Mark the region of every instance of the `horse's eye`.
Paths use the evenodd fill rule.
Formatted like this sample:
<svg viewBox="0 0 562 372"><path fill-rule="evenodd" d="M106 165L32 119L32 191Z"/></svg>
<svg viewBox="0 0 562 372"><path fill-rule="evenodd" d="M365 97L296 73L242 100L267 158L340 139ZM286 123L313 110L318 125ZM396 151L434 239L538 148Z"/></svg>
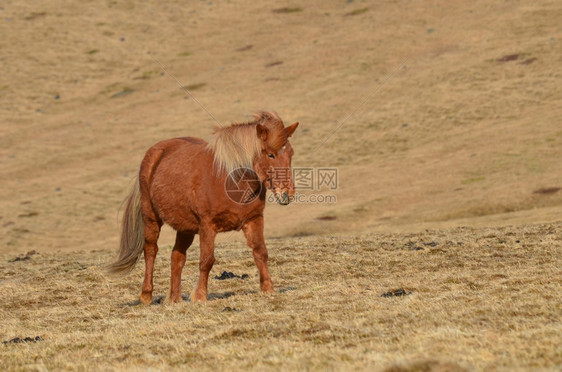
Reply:
<svg viewBox="0 0 562 372"><path fill-rule="evenodd" d="M268 157L272 159L273 159L276 157L272 154L268 154Z"/></svg>

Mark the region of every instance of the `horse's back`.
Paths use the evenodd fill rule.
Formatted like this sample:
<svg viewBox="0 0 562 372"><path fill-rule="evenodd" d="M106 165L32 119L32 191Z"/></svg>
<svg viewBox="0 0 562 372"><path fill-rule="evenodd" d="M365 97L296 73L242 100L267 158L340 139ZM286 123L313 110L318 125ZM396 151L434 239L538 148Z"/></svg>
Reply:
<svg viewBox="0 0 562 372"><path fill-rule="evenodd" d="M178 137L180 138L175 138L175 140L181 140L181 141L196 145L205 145L208 143L202 139L193 137ZM173 138L172 140L174 140Z"/></svg>
<svg viewBox="0 0 562 372"><path fill-rule="evenodd" d="M147 151L147 155L152 152L157 151L164 151L167 153L171 153L179 149L188 149L195 150L199 148L204 148L207 142L202 139L194 137L179 137L177 138L173 138L161 141L155 144Z"/></svg>
<svg viewBox="0 0 562 372"><path fill-rule="evenodd" d="M189 167L189 163L206 152L206 144L208 143L201 139L192 137L181 137L160 141L148 149L142 161L139 175L142 186L143 182L149 188L151 187L155 177L162 172L167 172L170 170L176 170L177 166L185 166Z"/></svg>

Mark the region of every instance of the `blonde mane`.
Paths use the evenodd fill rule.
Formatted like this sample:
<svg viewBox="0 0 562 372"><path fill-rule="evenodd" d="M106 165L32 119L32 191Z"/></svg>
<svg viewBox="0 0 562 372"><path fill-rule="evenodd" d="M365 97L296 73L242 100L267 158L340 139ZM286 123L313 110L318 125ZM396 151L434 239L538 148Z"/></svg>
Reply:
<svg viewBox="0 0 562 372"><path fill-rule="evenodd" d="M287 140L287 136L284 130L283 122L275 112L259 112L254 115L254 121L240 124L234 124L228 127L216 128L206 147L214 153L214 165L219 173L223 170L229 173L238 168L253 168L254 159L260 154L262 149L261 140L257 134L256 126L259 124L263 125L269 130L267 143L272 149L277 150L283 146Z"/></svg>

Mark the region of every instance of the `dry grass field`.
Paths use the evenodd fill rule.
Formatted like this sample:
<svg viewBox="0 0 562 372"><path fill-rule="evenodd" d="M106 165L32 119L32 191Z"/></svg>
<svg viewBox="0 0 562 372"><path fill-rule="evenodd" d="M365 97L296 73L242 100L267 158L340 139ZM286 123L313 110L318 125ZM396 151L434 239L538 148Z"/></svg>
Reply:
<svg viewBox="0 0 562 372"><path fill-rule="evenodd" d="M273 295L258 295L259 280L249 250L241 243L223 244L217 250L216 276L223 271L249 275L248 279L210 280L210 301L205 304L187 302L177 305L137 305L141 268L125 279L109 279L100 267L108 259L106 250L67 253L36 253L27 260L12 262L0 261L0 269L6 278L2 285L2 328L6 336L42 337L43 342L2 345L0 352L4 369L146 369L243 369L380 370L531 370L560 368L562 360L561 335L562 290L560 283L562 260L562 223L514 228L429 230L424 233L270 239L271 271L279 292ZM169 284L169 262L162 258L156 268L156 295L164 296ZM184 283L186 294L195 284L199 256L195 250L189 250ZM405 295L385 297L381 295L402 289ZM168 256L172 248L161 249L162 256Z"/></svg>
<svg viewBox="0 0 562 372"><path fill-rule="evenodd" d="M559 1L409 1L377 2L356 0L295 2L209 1L26 1L6 0L0 4L0 323L0 342L29 337L34 341L0 344L0 364L3 370L192 369L272 369L428 371L483 370L560 370L562 366L562 93L562 6ZM214 125L244 121L257 109L275 109L287 123L301 122L293 140L295 167L338 168L338 190L320 192L337 196L337 203L294 203L286 207L270 204L266 209L266 234L276 295L257 294L257 270L239 232L217 238L217 262L210 277L226 272L249 275L248 279L210 280L211 300L204 304L136 306L142 275L141 267L126 277L108 277L102 267L115 257L119 233L119 209L146 149L158 140L187 135L208 138ZM172 230L163 229L155 279L158 298L167 293ZM190 250L182 282L187 295L196 281L197 241ZM205 109L179 86L184 85Z"/></svg>

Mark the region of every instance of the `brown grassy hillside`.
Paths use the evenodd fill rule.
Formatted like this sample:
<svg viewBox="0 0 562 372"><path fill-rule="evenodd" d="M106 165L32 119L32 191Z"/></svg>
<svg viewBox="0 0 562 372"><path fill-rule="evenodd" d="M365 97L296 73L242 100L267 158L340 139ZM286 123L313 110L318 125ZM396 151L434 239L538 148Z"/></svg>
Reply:
<svg viewBox="0 0 562 372"><path fill-rule="evenodd" d="M294 166L338 167L340 175L337 205L292 205L288 209L275 206L268 209L270 235L318 233L316 217L331 213L337 218L320 229L326 231L386 230L413 224L447 225L451 221L500 224L560 220L561 191L543 195L536 190L562 186L561 64L560 29L561 6L553 0L533 4L484 2L420 2L373 4L365 2L324 2L270 6L254 2L217 3L199 2L186 7L182 2L153 3L132 1L12 3L3 4L0 49L3 70L0 90L2 202L1 223L2 249L20 251L41 246L51 249L73 249L115 246L117 234L116 211L147 147L159 140L180 135L209 136L215 123L150 56L161 62L222 124L246 120L249 112L262 108L275 109L288 121L302 122L293 142L296 150ZM320 143L353 111L354 115L319 149ZM290 211L291 220L280 221ZM391 79L379 86L394 71Z"/></svg>

